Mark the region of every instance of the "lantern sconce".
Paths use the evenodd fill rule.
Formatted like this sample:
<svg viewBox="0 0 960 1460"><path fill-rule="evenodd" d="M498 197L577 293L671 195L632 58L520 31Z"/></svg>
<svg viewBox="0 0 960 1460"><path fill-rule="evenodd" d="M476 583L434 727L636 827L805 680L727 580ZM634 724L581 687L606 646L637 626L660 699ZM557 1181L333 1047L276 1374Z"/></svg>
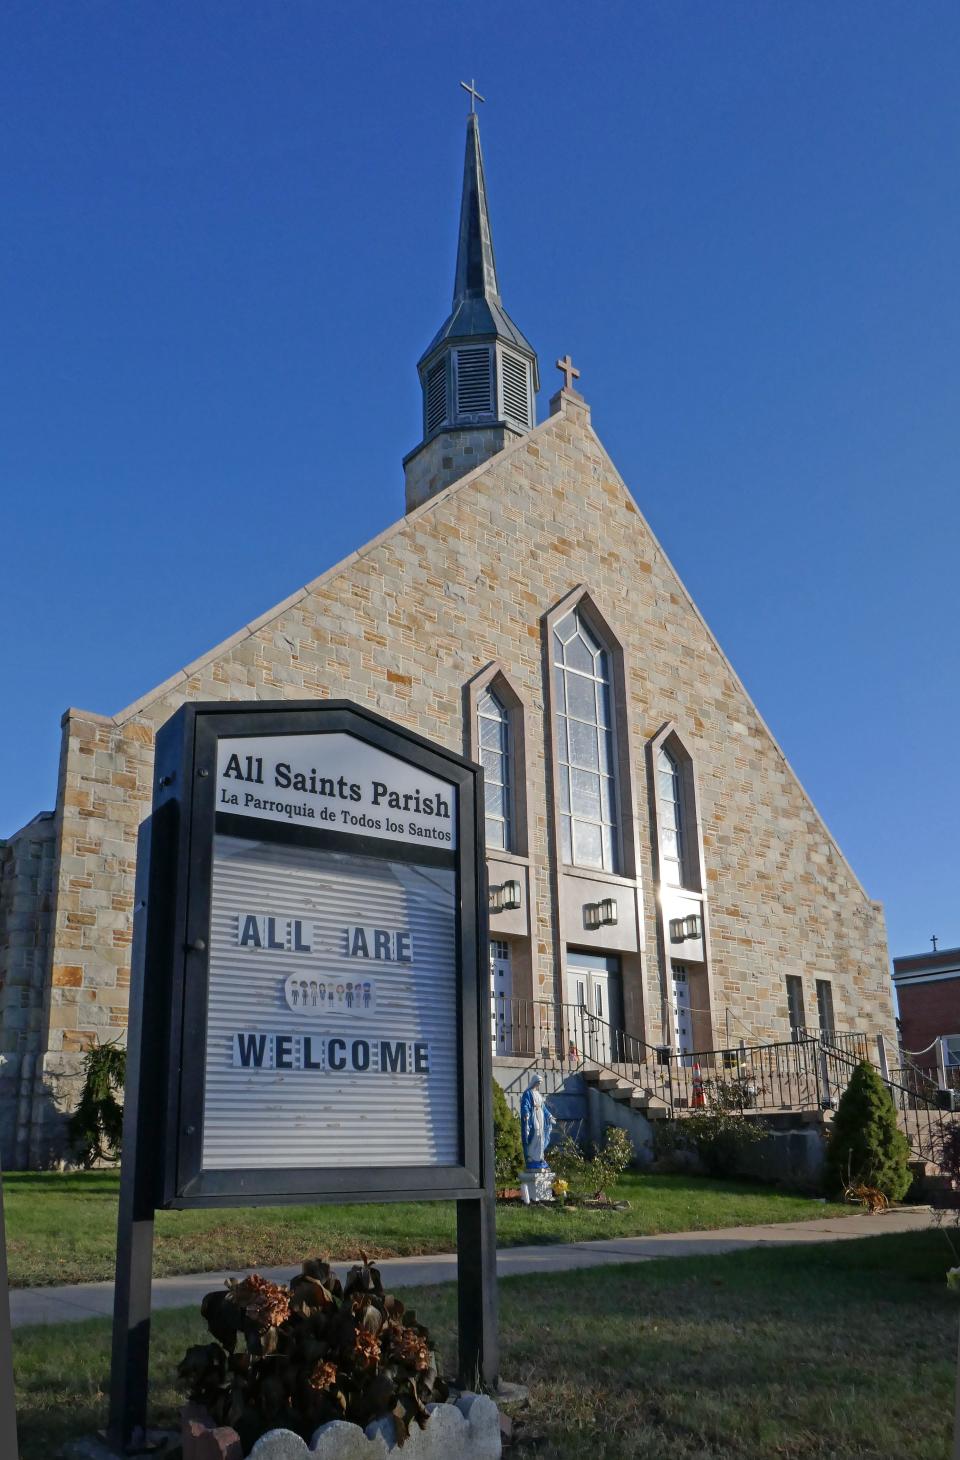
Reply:
<svg viewBox="0 0 960 1460"><path fill-rule="evenodd" d="M500 885L490 889L489 907L491 912L500 912L518 910L522 907L522 892L521 883L516 880L509 880Z"/></svg>
<svg viewBox="0 0 960 1460"><path fill-rule="evenodd" d="M602 926L616 925L618 921L618 908L617 901L612 898L605 898L596 903L588 903L584 905L584 916L586 928L596 929Z"/></svg>
<svg viewBox="0 0 960 1460"><path fill-rule="evenodd" d="M702 919L700 915L694 914L683 918L671 919L669 923L669 933L671 942L681 942L687 939L698 939L702 937Z"/></svg>

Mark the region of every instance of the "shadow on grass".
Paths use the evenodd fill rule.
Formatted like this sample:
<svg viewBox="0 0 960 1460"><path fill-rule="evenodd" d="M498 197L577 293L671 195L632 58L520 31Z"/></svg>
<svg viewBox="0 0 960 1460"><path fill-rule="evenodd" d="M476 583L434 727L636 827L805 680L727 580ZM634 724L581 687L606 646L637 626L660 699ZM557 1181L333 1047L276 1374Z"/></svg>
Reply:
<svg viewBox="0 0 960 1460"><path fill-rule="evenodd" d="M119 1168L104 1170L57 1172L4 1172L3 1179L5 1193L12 1195L32 1193L91 1195L117 1198L119 1191Z"/></svg>
<svg viewBox="0 0 960 1460"><path fill-rule="evenodd" d="M670 1259L593 1271L511 1278L499 1284L503 1377L529 1385L530 1407L518 1413L519 1437L538 1442L517 1452L557 1460L861 1460L946 1460L949 1450L958 1306L945 1289L946 1244L940 1232L920 1232L773 1251L758 1250L716 1258ZM109 1349L109 1322L18 1330L15 1345L24 1460L51 1460L67 1437L93 1431L103 1420ZM195 1309L157 1314L154 1325L151 1401L153 1422L170 1424L180 1401L172 1377L186 1346L208 1338ZM455 1357L455 1289L451 1286L407 1290L403 1295L434 1334L448 1370Z"/></svg>

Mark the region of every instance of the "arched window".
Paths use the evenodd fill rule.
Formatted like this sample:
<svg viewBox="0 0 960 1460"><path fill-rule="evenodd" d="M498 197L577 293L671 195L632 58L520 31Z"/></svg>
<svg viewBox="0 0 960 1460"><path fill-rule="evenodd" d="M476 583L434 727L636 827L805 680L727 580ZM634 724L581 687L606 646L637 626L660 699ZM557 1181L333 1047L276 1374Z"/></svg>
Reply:
<svg viewBox="0 0 960 1460"><path fill-rule="evenodd" d="M569 864L615 872L619 870L618 803L614 755L611 656L598 639L578 607L573 609L553 629L553 650L562 860Z"/></svg>
<svg viewBox="0 0 960 1460"><path fill-rule="evenodd" d="M660 848L661 880L671 886L684 887L684 853L683 800L680 768L675 758L662 746L657 755L658 790L660 813Z"/></svg>
<svg viewBox="0 0 960 1460"><path fill-rule="evenodd" d="M513 851L512 822L510 717L507 708L490 688L486 688L477 696L477 737L484 774L485 796L485 839L487 847Z"/></svg>

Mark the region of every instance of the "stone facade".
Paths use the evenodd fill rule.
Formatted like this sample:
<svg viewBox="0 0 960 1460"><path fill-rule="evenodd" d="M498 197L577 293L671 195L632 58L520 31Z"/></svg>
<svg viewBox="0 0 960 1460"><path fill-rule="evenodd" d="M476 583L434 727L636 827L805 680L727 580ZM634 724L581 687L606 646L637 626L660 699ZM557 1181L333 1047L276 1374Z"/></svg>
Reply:
<svg viewBox="0 0 960 1460"><path fill-rule="evenodd" d="M31 1147L31 1123L41 1118L47 1098L37 1056L44 1045L52 923L52 907L56 868L57 828L53 812L41 813L0 847L0 1159L0 1165L24 1166Z"/></svg>
<svg viewBox="0 0 960 1460"><path fill-rule="evenodd" d="M404 459L406 512L410 513L429 499L516 440L521 435L503 422L490 425L444 431L419 446Z"/></svg>
<svg viewBox="0 0 960 1460"><path fill-rule="evenodd" d="M458 751L470 745L465 686L495 660L505 666L525 708L526 856L497 855L494 881L515 864L530 900L521 925L492 922L493 935L518 932L519 996L550 999L559 996L564 936L559 909L570 876L558 866L551 740L544 677L546 616L582 585L620 645L625 703L620 706L620 741L636 852L628 878L590 874L589 890L613 888L628 913L617 927L577 936L578 945L622 952L627 1032L667 1043L669 962L658 917L657 858L652 842L650 743L670 723L695 760L705 880L703 901L710 1012L701 1035L722 1044L730 1013L734 1034L764 1041L789 1037L784 974L800 974L810 1008L817 977L832 980L836 1026L895 1036L883 914L860 886L654 537L595 434L583 398L564 390L548 420L424 502L395 526L113 718L74 709L66 712L56 822L55 905L46 959L47 996L40 1028L4 1021L4 1040L15 1036L66 1100L84 1048L125 1028L137 827L150 808L154 732L183 701L348 697ZM44 1153L35 1098L33 1161ZM46 934L37 931L34 952L40 956Z"/></svg>

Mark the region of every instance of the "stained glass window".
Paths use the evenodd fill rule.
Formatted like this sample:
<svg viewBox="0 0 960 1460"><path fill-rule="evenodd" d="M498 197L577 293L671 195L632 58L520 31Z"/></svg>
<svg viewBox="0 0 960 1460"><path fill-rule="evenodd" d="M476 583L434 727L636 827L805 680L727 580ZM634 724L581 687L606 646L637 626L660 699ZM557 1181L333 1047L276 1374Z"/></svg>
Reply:
<svg viewBox="0 0 960 1460"><path fill-rule="evenodd" d="M618 803L614 761L610 655L576 608L556 625L553 635L554 680L560 797L561 857L565 863L616 872L618 870Z"/></svg>
<svg viewBox="0 0 960 1460"><path fill-rule="evenodd" d="M683 809L680 768L675 758L666 750L661 747L657 759L658 797L660 812L660 826L661 880L671 886L683 886L684 845Z"/></svg>
<svg viewBox="0 0 960 1460"><path fill-rule="evenodd" d="M479 754L484 771L485 799L485 840L488 847L512 851L511 759L509 712L493 691L488 688L480 694L477 705Z"/></svg>

